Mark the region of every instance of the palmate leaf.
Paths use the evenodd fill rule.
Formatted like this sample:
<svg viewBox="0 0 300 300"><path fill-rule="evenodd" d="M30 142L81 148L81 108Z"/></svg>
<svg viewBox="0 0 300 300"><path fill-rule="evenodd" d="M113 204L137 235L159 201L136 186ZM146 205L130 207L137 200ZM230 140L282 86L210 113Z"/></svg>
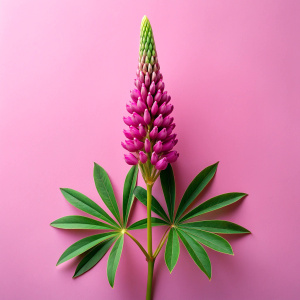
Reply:
<svg viewBox="0 0 300 300"><path fill-rule="evenodd" d="M204 202L198 206L196 207L184 216L181 218L179 222L201 215L205 213L213 211L223 207L231 204L241 199L247 195L248 194L242 193L226 193L228 194L223 194L212 198Z"/></svg>
<svg viewBox="0 0 300 300"><path fill-rule="evenodd" d="M83 216L79 216L73 215L75 216L66 216L58 219L49 224L53 227L64 229L88 229L109 230L116 230L119 228L108 224Z"/></svg>
<svg viewBox="0 0 300 300"><path fill-rule="evenodd" d="M102 242L98 245L97 245L89 251L79 263L77 267L73 276L73 277L77 277L83 274L88 271L93 267L102 259L109 249L117 237L113 238L111 238Z"/></svg>
<svg viewBox="0 0 300 300"><path fill-rule="evenodd" d="M193 238L197 241L206 246L216 251L227 254L232 255L233 255L233 252L231 246L228 242L228 241L221 237L213 233L197 229L183 228L180 225L178 228L182 229L183 231L187 233Z"/></svg>
<svg viewBox="0 0 300 300"><path fill-rule="evenodd" d="M161 171L160 176L161 184L163 191L168 210L170 219L172 222L174 217L175 199L175 194L176 196L175 187L175 181L173 172L171 164L168 164L167 168L165 170Z"/></svg>
<svg viewBox="0 0 300 300"><path fill-rule="evenodd" d="M66 200L71 204L77 208L89 214L107 222L115 226L120 227L100 206L86 196L79 192L68 188L62 188L60 189Z"/></svg>
<svg viewBox="0 0 300 300"><path fill-rule="evenodd" d="M134 196L133 192L136 185L136 183L138 172L138 168L137 166L133 166L129 171L127 175L124 183L123 196L123 222L124 226L126 226L131 208L134 198Z"/></svg>
<svg viewBox="0 0 300 300"><path fill-rule="evenodd" d="M82 239L78 241L73 244L68 248L65 251L61 256L58 261L57 264L58 265L64 262L81 254L90 249L96 245L106 240L115 236L120 233L113 232L109 232L107 233L103 233L95 235L90 236Z"/></svg>
<svg viewBox="0 0 300 300"><path fill-rule="evenodd" d="M101 198L105 204L115 217L119 223L120 224L121 224L121 220L119 211L115 196L113 190L110 180L107 173L102 167L95 163L94 164L94 179L96 188Z"/></svg>
<svg viewBox="0 0 300 300"><path fill-rule="evenodd" d="M206 168L199 173L190 184L186 190L182 198L176 214L175 221L177 221L187 208L195 199L199 194L206 186L216 173L218 162Z"/></svg>
<svg viewBox="0 0 300 300"><path fill-rule="evenodd" d="M186 228L199 229L215 233L228 234L238 234L251 233L250 231L243 227L234 223L226 221L220 220L203 220L203 221L184 223L180 224L181 229L182 228Z"/></svg>
<svg viewBox="0 0 300 300"><path fill-rule="evenodd" d="M180 252L180 248L178 236L176 230L173 228L171 228L169 233L167 242L165 250L165 261L168 268L170 272L171 273L175 266L178 260Z"/></svg>
<svg viewBox="0 0 300 300"><path fill-rule="evenodd" d="M154 196L152 194L152 201L151 210L158 215L167 222L170 223L170 221L166 213L162 207L161 207L160 203L156 200ZM147 191L143 188L139 186L137 186L134 190L134 194L137 199L143 204L146 206L147 206Z"/></svg>
<svg viewBox="0 0 300 300"><path fill-rule="evenodd" d="M183 231L179 229L176 229L180 238L183 243L185 247L196 264L206 275L210 280L211 278L211 264L208 256L206 252L203 247L188 234Z"/></svg>
<svg viewBox="0 0 300 300"><path fill-rule="evenodd" d="M147 228L147 218L140 220L134 223L127 228L127 230L130 230L143 229ZM152 227L156 226L167 225L167 226L170 224L165 221L165 220L153 217L151 217L151 225Z"/></svg>
<svg viewBox="0 0 300 300"><path fill-rule="evenodd" d="M108 259L107 266L107 274L108 280L112 288L114 285L114 283L116 271L119 263L123 247L124 239L124 235L121 235L115 243L112 249Z"/></svg>

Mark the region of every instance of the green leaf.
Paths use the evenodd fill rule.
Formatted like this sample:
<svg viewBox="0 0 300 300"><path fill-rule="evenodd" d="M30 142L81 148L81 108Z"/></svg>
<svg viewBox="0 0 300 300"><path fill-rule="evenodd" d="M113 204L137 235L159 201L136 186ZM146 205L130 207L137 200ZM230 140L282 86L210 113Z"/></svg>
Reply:
<svg viewBox="0 0 300 300"><path fill-rule="evenodd" d="M175 181L173 172L171 164L168 164L167 168L160 173L160 178L163 191L169 214L170 220L172 221L174 217L175 199Z"/></svg>
<svg viewBox="0 0 300 300"><path fill-rule="evenodd" d="M121 220L119 211L115 196L113 190L110 180L107 173L106 172L102 167L95 163L94 164L94 179L96 187L97 190L102 200L118 221L121 225Z"/></svg>
<svg viewBox="0 0 300 300"><path fill-rule="evenodd" d="M114 283L116 271L119 263L122 251L124 240L124 235L121 235L119 239L116 242L112 249L108 259L107 268L107 272L108 280L112 288L114 285Z"/></svg>
<svg viewBox="0 0 300 300"><path fill-rule="evenodd" d="M236 202L247 195L248 194L242 193L229 193L225 194L219 195L208 200L204 202L195 208L180 219L180 222L203 214L209 212L213 211Z"/></svg>
<svg viewBox="0 0 300 300"><path fill-rule="evenodd" d="M66 200L71 204L77 208L87 213L107 222L113 225L120 227L100 206L86 196L77 191L70 189L66 188L62 188L60 189Z"/></svg>
<svg viewBox="0 0 300 300"><path fill-rule="evenodd" d="M231 246L228 242L228 241L221 237L213 233L197 229L192 229L182 228L180 225L179 228L183 229L186 233L190 234L194 239L208 247L216 251L231 255L233 255L233 252Z"/></svg>
<svg viewBox="0 0 300 300"><path fill-rule="evenodd" d="M89 270L93 267L102 259L116 239L117 238L112 238L102 242L98 245L91 249L87 254L79 263L77 267L73 276L73 277L77 277L83 274Z"/></svg>
<svg viewBox="0 0 300 300"><path fill-rule="evenodd" d="M217 169L218 163L218 162L206 168L199 173L190 184L186 190L183 196L179 206L176 214L175 221L177 221L187 208L195 199L205 187L213 177L215 174Z"/></svg>
<svg viewBox="0 0 300 300"><path fill-rule="evenodd" d="M178 260L180 252L180 248L178 236L176 230L173 228L171 228L169 233L167 242L165 250L165 261L168 268L170 272L171 273L175 266Z"/></svg>
<svg viewBox="0 0 300 300"><path fill-rule="evenodd" d="M123 196L123 220L124 226L126 226L131 208L134 199L134 195L133 192L136 185L137 176L138 174L138 168L137 166L133 166L129 171L127 175L124 183Z"/></svg>
<svg viewBox="0 0 300 300"><path fill-rule="evenodd" d="M154 196L152 194L152 201L151 210L158 215L163 219L169 223L170 221L166 213L162 207L161 207L160 203L156 200ZM134 191L134 194L139 201L146 206L147 206L147 192L144 188L137 186Z"/></svg>
<svg viewBox="0 0 300 300"><path fill-rule="evenodd" d="M90 236L82 239L73 244L68 248L65 251L61 256L58 261L57 264L58 265L77 256L90 249L96 245L106 240L115 236L116 236L116 233L112 233L111 232L107 233L103 233L95 235Z"/></svg>
<svg viewBox="0 0 300 300"><path fill-rule="evenodd" d="M109 230L115 230L119 228L115 227L114 227L110 225L90 218L82 216L78 216L74 215L75 216L66 216L58 219L52 222L50 225L57 228L66 229L90 229Z"/></svg>
<svg viewBox="0 0 300 300"><path fill-rule="evenodd" d="M211 278L211 264L208 256L206 252L203 247L190 236L183 231L181 230L177 230L179 236L190 255L196 264L206 275L210 280Z"/></svg>
<svg viewBox="0 0 300 300"><path fill-rule="evenodd" d="M147 228L147 218L140 220L134 223L127 228L127 230L130 230L143 229ZM152 227L157 226L165 225L169 225L169 223L168 223L162 219L157 218L153 217L151 217L151 223Z"/></svg>
<svg viewBox="0 0 300 300"><path fill-rule="evenodd" d="M185 223L180 224L180 227L184 227L188 228L199 229L211 232L225 234L236 234L251 233L250 231L243 227L234 223L226 221L220 220L206 220L202 221Z"/></svg>

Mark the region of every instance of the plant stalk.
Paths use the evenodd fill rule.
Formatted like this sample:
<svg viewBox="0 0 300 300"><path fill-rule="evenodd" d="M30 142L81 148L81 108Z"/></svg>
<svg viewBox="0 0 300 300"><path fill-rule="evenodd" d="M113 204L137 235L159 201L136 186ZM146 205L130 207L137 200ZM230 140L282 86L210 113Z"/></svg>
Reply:
<svg viewBox="0 0 300 300"><path fill-rule="evenodd" d="M152 195L152 188L153 184L147 184L147 243L149 259L148 262L148 274L147 287L146 300L151 300L152 298L152 281L153 277L154 261L152 250L152 234L151 215Z"/></svg>
<svg viewBox="0 0 300 300"><path fill-rule="evenodd" d="M156 258L163 246L168 236L168 233L170 229L170 227L169 227L164 234L155 252L154 253L153 258L154 256L154 260Z"/></svg>
<svg viewBox="0 0 300 300"><path fill-rule="evenodd" d="M154 264L154 260L152 259L148 261L148 272L147 289L146 300L152 300L152 284L153 274Z"/></svg>
<svg viewBox="0 0 300 300"><path fill-rule="evenodd" d="M125 234L127 234L137 245L141 250L145 256L147 260L149 260L149 256L145 249L144 248L131 234L126 231Z"/></svg>
<svg viewBox="0 0 300 300"><path fill-rule="evenodd" d="M151 214L152 196L152 185L147 184L147 240L148 254L151 259L152 257L152 231L151 218Z"/></svg>

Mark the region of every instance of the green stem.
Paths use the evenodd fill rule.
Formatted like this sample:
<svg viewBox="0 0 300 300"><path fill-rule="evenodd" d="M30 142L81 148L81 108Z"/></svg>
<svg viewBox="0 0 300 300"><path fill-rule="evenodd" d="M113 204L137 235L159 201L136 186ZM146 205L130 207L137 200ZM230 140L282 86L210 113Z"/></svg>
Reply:
<svg viewBox="0 0 300 300"><path fill-rule="evenodd" d="M147 287L146 300L151 300L152 298L152 284L153 274L154 264L154 260L149 260L148 263L148 274Z"/></svg>
<svg viewBox="0 0 300 300"><path fill-rule="evenodd" d="M148 184L147 185L147 241L148 253L151 258L152 256L152 231L151 218L151 214L152 196L152 185Z"/></svg>
<svg viewBox="0 0 300 300"><path fill-rule="evenodd" d="M128 232L126 230L125 234L126 234L134 241L144 254L147 260L149 260L149 256L148 254L142 245Z"/></svg>
<svg viewBox="0 0 300 300"><path fill-rule="evenodd" d="M152 298L152 282L153 276L154 260L152 250L152 234L151 215L152 195L152 188L153 184L147 184L147 243L149 259L148 262L148 274L147 287L146 300L151 300Z"/></svg>
<svg viewBox="0 0 300 300"><path fill-rule="evenodd" d="M168 236L168 232L170 229L170 227L169 227L164 234L155 252L154 253L154 258L156 258L164 244Z"/></svg>

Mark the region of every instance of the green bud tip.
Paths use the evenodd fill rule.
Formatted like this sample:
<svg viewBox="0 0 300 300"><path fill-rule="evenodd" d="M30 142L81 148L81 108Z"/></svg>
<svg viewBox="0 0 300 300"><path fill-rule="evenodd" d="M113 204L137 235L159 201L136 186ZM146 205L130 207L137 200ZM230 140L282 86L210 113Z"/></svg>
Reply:
<svg viewBox="0 0 300 300"><path fill-rule="evenodd" d="M154 39L151 25L146 15L142 19L141 23L140 34L140 46L139 50L140 58L140 60L144 53L144 50L146 50L146 55L150 61L151 56L156 56L156 53L155 48L156 50ZM153 60L151 60L151 64L153 65Z"/></svg>

